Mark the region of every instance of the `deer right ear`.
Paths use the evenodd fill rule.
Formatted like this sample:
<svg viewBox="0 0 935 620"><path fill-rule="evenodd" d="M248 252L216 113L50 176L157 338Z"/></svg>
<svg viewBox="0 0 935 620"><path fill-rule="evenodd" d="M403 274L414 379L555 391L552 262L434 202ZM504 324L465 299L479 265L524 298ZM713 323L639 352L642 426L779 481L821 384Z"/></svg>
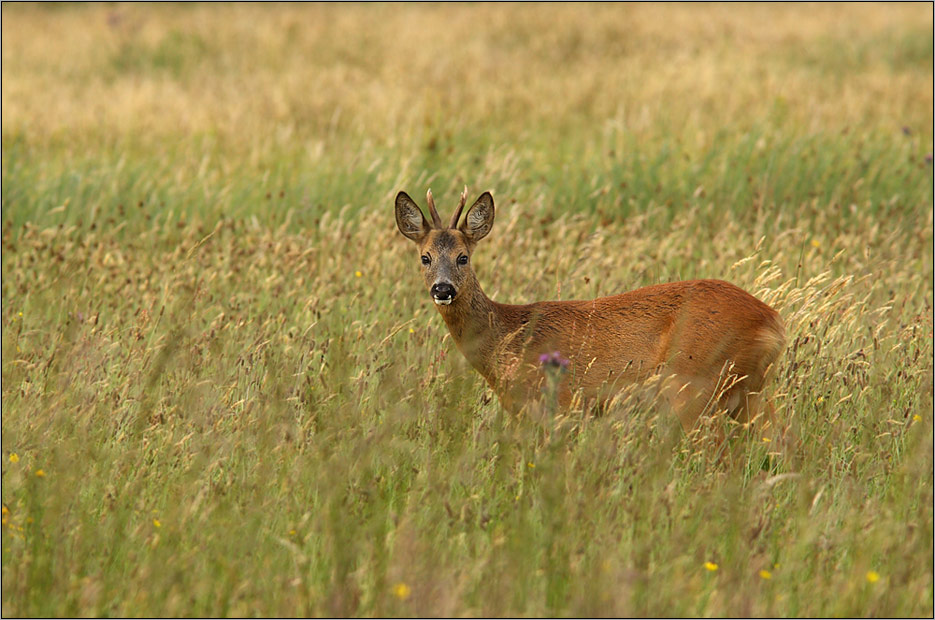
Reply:
<svg viewBox="0 0 935 620"><path fill-rule="evenodd" d="M492 228L495 214L495 210L493 198L490 192L484 192L471 207L460 226L460 230L468 237L471 242L476 243L486 236Z"/></svg>
<svg viewBox="0 0 935 620"><path fill-rule="evenodd" d="M406 237L417 242L421 240L429 231L430 227L421 210L415 203L406 193L401 191L398 194L395 201L395 214L397 225L401 233Z"/></svg>

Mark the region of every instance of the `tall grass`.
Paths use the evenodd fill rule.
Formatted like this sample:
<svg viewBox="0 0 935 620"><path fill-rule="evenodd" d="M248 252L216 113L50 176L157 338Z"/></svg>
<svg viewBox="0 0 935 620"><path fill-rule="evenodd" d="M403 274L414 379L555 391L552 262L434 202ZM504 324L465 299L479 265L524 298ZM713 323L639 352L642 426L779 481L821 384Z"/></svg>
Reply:
<svg viewBox="0 0 935 620"><path fill-rule="evenodd" d="M933 606L932 301L932 15L930 5L786 6L574 5L3 6L2 569L3 615L640 615L925 616ZM773 403L801 441L785 455L757 435L740 435L736 466L716 463L682 436L676 421L650 406L630 403L599 417L572 410L547 420L510 416L457 352L419 283L417 257L394 229L392 195L432 187L442 206L464 185L495 190L499 219L474 260L484 290L498 301L593 297L684 277L730 279L780 310L790 341L771 389Z"/></svg>

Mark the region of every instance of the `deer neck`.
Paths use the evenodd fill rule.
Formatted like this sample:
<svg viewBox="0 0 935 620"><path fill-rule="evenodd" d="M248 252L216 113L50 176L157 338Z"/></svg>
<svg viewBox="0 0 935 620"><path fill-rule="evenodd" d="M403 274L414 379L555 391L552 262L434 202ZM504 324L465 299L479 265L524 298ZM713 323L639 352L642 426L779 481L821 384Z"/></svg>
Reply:
<svg viewBox="0 0 935 620"><path fill-rule="evenodd" d="M459 295L453 303L447 306L436 306L443 318L458 348L473 367L489 380L493 378L495 371L495 357L498 345L510 329L508 322L502 311L502 306L488 298L475 277L468 287L465 295Z"/></svg>

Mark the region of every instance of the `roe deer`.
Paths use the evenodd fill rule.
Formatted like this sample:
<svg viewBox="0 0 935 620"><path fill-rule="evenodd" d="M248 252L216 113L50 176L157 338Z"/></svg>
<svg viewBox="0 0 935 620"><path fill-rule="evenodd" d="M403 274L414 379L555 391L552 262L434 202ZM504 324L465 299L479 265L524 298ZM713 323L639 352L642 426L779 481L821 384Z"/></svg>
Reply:
<svg viewBox="0 0 935 620"><path fill-rule="evenodd" d="M545 301L522 305L500 304L485 296L470 263L476 244L492 230L495 212L493 197L485 191L469 209L462 223L458 224L467 196L467 187L447 227L440 221L430 189L426 195L432 223L404 191L395 199L395 217L400 232L418 245L424 282L458 349L490 385L507 411L517 412L541 394L545 375L543 363L560 363L566 369L557 390L559 403L566 407L578 390L585 398L602 402L623 386L659 373L666 378L663 395L676 412L687 433L706 409L726 409L736 421L749 422L760 412L759 396L770 370L784 348L784 326L777 312L740 288L720 280L696 280L659 284L589 301Z"/></svg>

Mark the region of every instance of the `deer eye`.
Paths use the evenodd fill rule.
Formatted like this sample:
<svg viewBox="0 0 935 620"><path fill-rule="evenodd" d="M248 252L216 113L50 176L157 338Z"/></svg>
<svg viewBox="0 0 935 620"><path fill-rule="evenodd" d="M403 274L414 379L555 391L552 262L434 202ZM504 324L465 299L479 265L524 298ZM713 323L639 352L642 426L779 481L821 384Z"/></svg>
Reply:
<svg viewBox="0 0 935 620"><path fill-rule="evenodd" d="M466 255L462 255L458 257L457 262L460 265L466 265L468 262L468 258Z"/></svg>
<svg viewBox="0 0 935 620"><path fill-rule="evenodd" d="M421 257L421 261L423 265L428 265L432 262L431 261L428 255L422 255Z"/></svg>

